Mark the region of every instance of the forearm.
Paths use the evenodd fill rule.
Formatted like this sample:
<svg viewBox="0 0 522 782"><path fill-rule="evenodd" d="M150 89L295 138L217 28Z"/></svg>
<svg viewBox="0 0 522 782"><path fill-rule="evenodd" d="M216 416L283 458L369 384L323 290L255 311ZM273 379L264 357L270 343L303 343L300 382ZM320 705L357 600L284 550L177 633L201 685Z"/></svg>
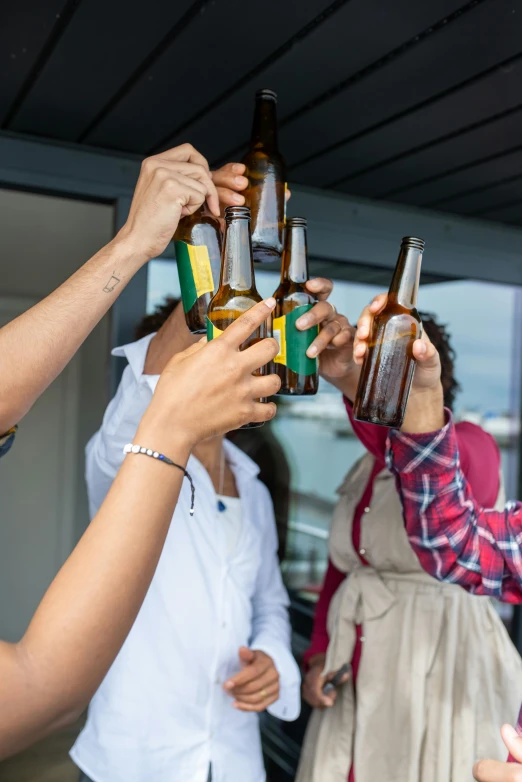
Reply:
<svg viewBox="0 0 522 782"><path fill-rule="evenodd" d="M60 373L136 272L148 259L134 251L130 243L119 234L56 290L36 305L0 330L0 434L21 420L39 396Z"/></svg>
<svg viewBox="0 0 522 782"><path fill-rule="evenodd" d="M132 455L126 459L103 505L78 545L49 588L21 642L15 646L3 645L0 654L0 757L14 752L60 725L68 716L81 713L98 687L129 632L145 596L159 559L183 479L181 471L141 455ZM184 466L189 456L189 447L180 441L176 454L169 448L169 457ZM136 441L161 450L161 438L152 438L143 430L138 430Z"/></svg>
<svg viewBox="0 0 522 782"><path fill-rule="evenodd" d="M421 389L412 389L408 402L404 419L402 426L402 431L409 433L427 433L436 431L442 428L445 424L444 401L442 385L439 381L433 388Z"/></svg>

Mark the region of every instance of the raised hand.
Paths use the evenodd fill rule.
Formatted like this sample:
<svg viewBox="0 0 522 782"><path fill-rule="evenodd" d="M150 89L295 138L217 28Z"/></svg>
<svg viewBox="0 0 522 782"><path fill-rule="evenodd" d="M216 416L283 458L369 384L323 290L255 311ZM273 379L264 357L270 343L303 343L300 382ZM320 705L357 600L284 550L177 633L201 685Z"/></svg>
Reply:
<svg viewBox="0 0 522 782"><path fill-rule="evenodd" d="M124 241L135 251L148 260L161 254L170 242L181 217L194 213L206 200L209 208L214 215L219 216L219 199L206 159L189 144L184 144L148 158L143 161L127 221L119 233L117 238Z"/></svg>
<svg viewBox="0 0 522 782"><path fill-rule="evenodd" d="M268 363L278 354L278 342L271 338L261 340L245 350L239 351L240 346L269 316L275 306L275 299L268 299L251 308L226 329L219 337L207 344L205 338L171 359L161 375L151 403L138 430L147 429L148 439L143 435L141 440L152 443L150 447L167 455L173 438L183 439L190 451L201 440L236 429L249 422L264 422L274 417L277 407L272 403L261 403L256 400L274 395L280 389L280 379L277 375L253 376L253 372Z"/></svg>

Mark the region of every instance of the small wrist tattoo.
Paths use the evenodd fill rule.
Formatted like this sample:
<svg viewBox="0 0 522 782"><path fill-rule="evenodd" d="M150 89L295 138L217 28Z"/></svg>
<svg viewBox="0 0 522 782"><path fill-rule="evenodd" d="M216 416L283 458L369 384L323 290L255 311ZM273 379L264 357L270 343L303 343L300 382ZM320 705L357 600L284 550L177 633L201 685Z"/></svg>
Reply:
<svg viewBox="0 0 522 782"><path fill-rule="evenodd" d="M120 278L119 278L113 274L110 278L107 283L103 289L104 292L108 293L112 292L115 288L120 282Z"/></svg>

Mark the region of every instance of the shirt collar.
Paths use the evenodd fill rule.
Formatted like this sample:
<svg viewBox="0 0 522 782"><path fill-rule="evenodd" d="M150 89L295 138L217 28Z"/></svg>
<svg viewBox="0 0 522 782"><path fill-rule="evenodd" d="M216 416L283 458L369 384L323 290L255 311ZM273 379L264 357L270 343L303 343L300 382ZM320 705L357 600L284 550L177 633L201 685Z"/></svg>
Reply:
<svg viewBox="0 0 522 782"><path fill-rule="evenodd" d="M111 354L116 357L121 357L126 358L137 383L142 380L145 361L149 345L156 333L152 333L139 340L113 349ZM256 463L240 449L227 439L224 439L224 447L227 459L232 467L245 474L251 477L255 477L259 474L260 470ZM158 376L149 376L153 378Z"/></svg>
<svg viewBox="0 0 522 782"><path fill-rule="evenodd" d="M234 444L225 437L224 444L224 448L226 457L230 465L234 472L237 470L249 475L249 477L257 477L260 471L259 466L246 454Z"/></svg>
<svg viewBox="0 0 522 782"><path fill-rule="evenodd" d="M111 353L112 356L126 358L137 382L142 379L145 361L149 345L156 333L152 333L137 341L121 346L114 348Z"/></svg>

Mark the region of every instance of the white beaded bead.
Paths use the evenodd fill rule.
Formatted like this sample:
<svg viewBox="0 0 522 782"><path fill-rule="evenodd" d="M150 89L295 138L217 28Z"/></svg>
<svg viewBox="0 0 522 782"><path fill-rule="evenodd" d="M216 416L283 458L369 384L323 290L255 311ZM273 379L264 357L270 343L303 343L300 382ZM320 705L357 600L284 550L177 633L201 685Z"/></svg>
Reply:
<svg viewBox="0 0 522 782"><path fill-rule="evenodd" d="M124 447L124 453L126 453L127 454L131 452L132 448L132 444L126 444Z"/></svg>
<svg viewBox="0 0 522 782"><path fill-rule="evenodd" d="M146 454L147 449L145 447L141 447L140 449L140 453L145 454Z"/></svg>
<svg viewBox="0 0 522 782"><path fill-rule="evenodd" d="M153 455L153 451L151 449L147 449L146 453L147 453L148 456L152 456Z"/></svg>
<svg viewBox="0 0 522 782"><path fill-rule="evenodd" d="M153 457L157 459L157 457L158 459L160 454L157 452L153 452Z"/></svg>
<svg viewBox="0 0 522 782"><path fill-rule="evenodd" d="M133 445L132 448L132 452L136 454L139 453L140 449L140 446L138 445Z"/></svg>

